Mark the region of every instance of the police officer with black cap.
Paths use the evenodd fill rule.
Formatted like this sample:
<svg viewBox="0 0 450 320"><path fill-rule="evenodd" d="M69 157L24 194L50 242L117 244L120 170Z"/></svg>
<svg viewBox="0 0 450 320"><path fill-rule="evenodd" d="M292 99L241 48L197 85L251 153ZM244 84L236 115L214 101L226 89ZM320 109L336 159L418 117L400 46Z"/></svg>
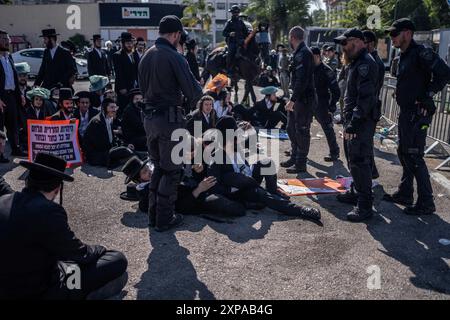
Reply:
<svg viewBox="0 0 450 320"><path fill-rule="evenodd" d="M144 95L145 108L144 106L145 119L144 124L147 136L147 144L150 157L155 167L150 184L150 206L149 210L150 226L156 226L156 231L163 231L180 224L184 217L174 213L177 194L177 185L180 179L181 166L173 163L171 156L172 149L179 142L170 140L173 131L184 127L184 117L182 111L183 96L190 105L194 105L202 93L202 89L190 70L187 61L176 49L184 31L181 21L178 17L171 15L162 18L159 25L159 37L153 46L143 56L139 65L139 86Z"/></svg>
<svg viewBox="0 0 450 320"><path fill-rule="evenodd" d="M443 89L450 79L450 68L432 49L416 43L413 38L415 27L411 20L403 18L394 22L385 32L389 33L394 47L399 48L401 52L397 72L396 100L401 109L398 122L399 132L399 142L398 155L404 171L397 191L391 195L385 194L384 200L407 206L404 212L411 215L431 214L435 212L435 207L428 170L424 160L424 149L426 142L427 130L432 121L432 117L436 110L433 98L435 94ZM413 207L413 186L414 178L416 179L418 191L418 198L416 203Z"/></svg>
<svg viewBox="0 0 450 320"><path fill-rule="evenodd" d="M232 14L232 18L227 21L222 34L225 37L228 48L227 63L228 75L229 77L233 73L233 69L234 63L235 58L239 58L240 50L246 38L249 34L249 30L243 21L239 18L240 11L240 7L237 5L233 5L229 11Z"/></svg>
<svg viewBox="0 0 450 320"><path fill-rule="evenodd" d="M313 117L314 107L316 100L313 77L314 69L313 55L307 46L304 41L305 31L299 26L294 26L289 33L289 39L291 47L294 51L291 69L292 74L291 79L291 85L293 93L289 102L286 106L288 113L288 118L287 131L292 145L291 157L288 161L281 163L281 167L287 167L287 173L295 173L306 172L307 166L307 158L310 146L310 129Z"/></svg>
<svg viewBox="0 0 450 320"><path fill-rule="evenodd" d="M366 47L369 53L373 58L377 64L378 68L377 96L378 98L377 111L378 115L376 121L378 122L381 117L381 111L382 103L380 97L381 90L383 86L384 82L385 70L385 66L381 58L380 58L376 49L377 43L377 38L374 32L366 29L363 33L365 40ZM376 179L380 176L376 166L375 161L373 156L373 167L372 178Z"/></svg>
<svg viewBox="0 0 450 320"><path fill-rule="evenodd" d="M347 214L348 221L357 222L370 218L373 214L372 207L373 203L372 188L372 169L373 137L375 132L377 97L377 85L378 75L377 64L369 54L364 43L364 37L362 31L354 28L348 30L342 35L334 39L336 43L341 45L343 50L352 61L349 67L347 84L344 102L344 144L350 170L352 175L357 196L357 203L355 208ZM347 194L337 196L338 201L346 202Z"/></svg>
<svg viewBox="0 0 450 320"><path fill-rule="evenodd" d="M332 68L322 62L320 49L317 47L312 47L311 51L313 55L315 67L314 70L314 83L318 99L318 103L314 111L315 117L320 124L325 134L328 144L330 150L330 154L324 158L325 161L330 162L338 160L340 152L333 126L333 115L336 110L336 104L340 97L340 90L337 81L336 73L332 69Z"/></svg>

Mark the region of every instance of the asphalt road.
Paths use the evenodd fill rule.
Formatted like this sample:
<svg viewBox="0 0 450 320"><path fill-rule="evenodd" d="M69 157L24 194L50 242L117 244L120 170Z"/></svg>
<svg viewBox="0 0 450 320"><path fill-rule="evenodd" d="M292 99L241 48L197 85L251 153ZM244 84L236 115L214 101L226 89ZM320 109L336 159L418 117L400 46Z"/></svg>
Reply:
<svg viewBox="0 0 450 320"><path fill-rule="evenodd" d="M123 251L129 260L129 281L124 291L114 299L450 299L450 246L441 245L438 241L442 238L450 239L450 190L433 181L438 214L429 217L417 218L405 216L400 207L381 201L382 193L394 191L400 179L401 169L394 150L377 145L376 162L380 172L379 186L375 188L375 207L377 214L367 223L353 224L346 221L345 216L352 207L338 203L333 195L292 198L297 203L316 206L321 209L323 226L306 221L284 217L271 210L252 212L226 223L218 223L196 216L187 216L183 225L175 230L163 233L148 230L146 215L138 211L136 203L121 201L118 195L125 190L124 175L120 172L85 165L72 171L75 181L64 188L65 205L73 231L84 241L91 244L100 244ZM339 174L349 175L344 163L327 164L322 160L327 151L326 141L318 124L314 121L308 173L299 177L334 177ZM7 181L17 190L23 187L23 168L16 166L17 158L14 163L0 168ZM289 142L280 142L280 150L288 150ZM281 168L279 177L294 177ZM380 282L374 281L379 270ZM76 84L84 87L86 82Z"/></svg>

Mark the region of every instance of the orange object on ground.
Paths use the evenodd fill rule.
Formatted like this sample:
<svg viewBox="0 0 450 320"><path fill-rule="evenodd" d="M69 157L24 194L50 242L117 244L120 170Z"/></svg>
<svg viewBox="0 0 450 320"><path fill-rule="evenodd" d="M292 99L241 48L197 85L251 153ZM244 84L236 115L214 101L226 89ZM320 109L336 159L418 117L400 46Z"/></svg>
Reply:
<svg viewBox="0 0 450 320"><path fill-rule="evenodd" d="M346 188L339 182L330 178L324 177L326 178L315 179L317 178L305 179L294 179L278 180L278 186L280 191L289 196L298 196L318 194L329 194L342 193L346 192Z"/></svg>

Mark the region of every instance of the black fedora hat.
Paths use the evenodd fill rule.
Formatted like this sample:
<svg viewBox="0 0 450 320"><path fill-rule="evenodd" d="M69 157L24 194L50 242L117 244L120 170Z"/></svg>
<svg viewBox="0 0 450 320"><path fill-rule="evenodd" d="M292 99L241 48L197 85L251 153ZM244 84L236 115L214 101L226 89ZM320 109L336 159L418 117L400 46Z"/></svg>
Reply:
<svg viewBox="0 0 450 320"><path fill-rule="evenodd" d="M122 32L120 38L121 42L125 42L130 41L136 40L135 39L131 33L127 32Z"/></svg>
<svg viewBox="0 0 450 320"><path fill-rule="evenodd" d="M135 157L130 158L125 164L122 169L122 172L126 175L125 184L128 184L131 180L136 181L138 180L139 175L140 171L149 161L149 159L143 160L145 161L140 160L137 156L133 156Z"/></svg>
<svg viewBox="0 0 450 320"><path fill-rule="evenodd" d="M104 40L101 36L100 34L94 34L92 38L93 39L89 39L94 41L99 40Z"/></svg>
<svg viewBox="0 0 450 320"><path fill-rule="evenodd" d="M128 94L128 96L131 100L135 95L142 95L142 90L141 92L140 88L134 88L130 90Z"/></svg>
<svg viewBox="0 0 450 320"><path fill-rule="evenodd" d="M91 99L92 95L90 92L86 91L80 91L76 93L75 96L79 99L83 98L87 98Z"/></svg>
<svg viewBox="0 0 450 320"><path fill-rule="evenodd" d="M139 201L138 192L136 188L136 184L128 184L127 187L126 191L121 193L120 195L120 199L127 201Z"/></svg>
<svg viewBox="0 0 450 320"><path fill-rule="evenodd" d="M36 155L34 162L26 161L20 161L19 164L24 167L30 171L29 177L34 179L38 181L47 181L57 179L70 182L74 181L74 178L64 173L66 166L67 162L64 160L54 155L46 153L41 152Z"/></svg>
<svg viewBox="0 0 450 320"><path fill-rule="evenodd" d="M60 88L59 91L59 101L68 100L77 100L78 98L78 97L73 95L72 90L71 88Z"/></svg>
<svg viewBox="0 0 450 320"><path fill-rule="evenodd" d="M39 37L48 37L57 36L60 34L57 34L55 29L51 28L52 29L44 29L43 28L42 33Z"/></svg>

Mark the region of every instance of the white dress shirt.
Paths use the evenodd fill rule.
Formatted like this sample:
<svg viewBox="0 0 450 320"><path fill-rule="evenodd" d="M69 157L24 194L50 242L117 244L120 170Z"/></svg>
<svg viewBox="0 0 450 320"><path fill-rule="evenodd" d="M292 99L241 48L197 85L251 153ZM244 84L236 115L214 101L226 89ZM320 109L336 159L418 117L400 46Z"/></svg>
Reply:
<svg viewBox="0 0 450 320"><path fill-rule="evenodd" d="M83 115L80 111L80 118L79 131L81 136L84 136L84 134L89 123L89 110Z"/></svg>
<svg viewBox="0 0 450 320"><path fill-rule="evenodd" d="M109 118L105 116L106 125L108 133L109 141L111 144L113 141L113 137L112 126L111 128L113 120L114 119Z"/></svg>
<svg viewBox="0 0 450 320"><path fill-rule="evenodd" d="M56 52L57 48L59 45L56 45L56 46L51 49L50 48L50 52L52 59L53 59Z"/></svg>
<svg viewBox="0 0 450 320"><path fill-rule="evenodd" d="M223 116L227 115L228 110L227 107L224 107L221 100L218 100L214 102L214 108L216 112L218 118L222 117Z"/></svg>

